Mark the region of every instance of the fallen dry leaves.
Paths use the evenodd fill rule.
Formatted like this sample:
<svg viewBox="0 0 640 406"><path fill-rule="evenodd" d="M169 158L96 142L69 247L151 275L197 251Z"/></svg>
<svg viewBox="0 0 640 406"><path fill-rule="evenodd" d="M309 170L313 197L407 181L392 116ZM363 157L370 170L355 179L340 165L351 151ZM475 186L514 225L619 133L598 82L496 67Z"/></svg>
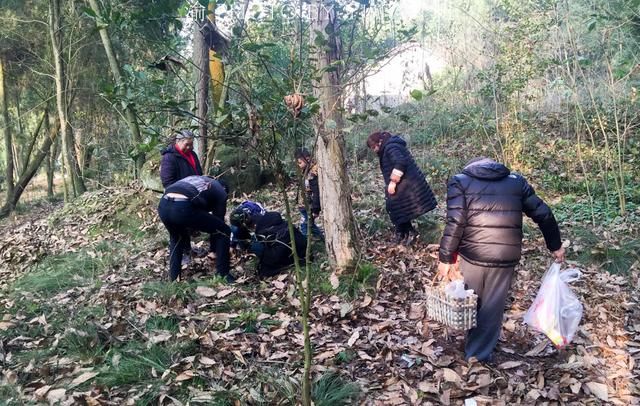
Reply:
<svg viewBox="0 0 640 406"><path fill-rule="evenodd" d="M391 246L388 233L367 236L365 257L379 269L374 289L354 298L334 294L313 296L310 317L314 355L314 374L336 370L360 384L365 392L362 403L374 405L439 404L451 405L572 404L640 404L639 366L640 346L639 271L633 268L630 277L610 275L596 268L584 268L584 278L573 286L585 305L584 319L573 343L560 352L522 323L522 316L534 297L549 260L540 239L526 241L525 254L513 287L513 301L506 313L504 326L493 364L467 363L463 358L464 337L424 318L424 286L432 280L435 264L433 248L422 242L411 248ZM243 258L234 258L235 271L247 281L233 286L212 286L205 284L211 258L196 259L196 271L187 275L195 282L192 297L150 297L143 294L145 284L160 279L166 268L166 252L155 240L165 232L157 226L153 196L134 190L111 189L86 195L84 203L90 210L59 213L55 225L44 219L8 227L0 237L0 278L3 290L43 256L94 246L96 241L87 230L96 224L110 229L109 219L133 197L149 200L141 210L144 230L153 230L155 239L145 241L146 249L133 254L113 272L101 276L100 288L73 288L53 298L68 309L92 306L104 307L105 315L86 322L95 327L100 338L115 348L131 340L162 346L177 342L196 343L196 354L175 354L166 370L152 369L151 374L163 388L156 401L162 404L178 404L171 390L188 387L192 402L212 402L217 391L228 390L240 394L242 404L257 403L278 395L257 377L272 372L271 379L297 379L300 374L302 337L294 280L287 274L260 283L243 265ZM149 388L124 385L108 388L94 384L103 370L57 353L46 359L23 358L23 352L57 346L66 335L80 333L69 328L57 334L45 314L22 318L7 311L0 315L0 332L27 325L41 327L43 334L37 338L20 335L0 340L0 362L3 384L19 385L24 399L38 402L99 405L133 404ZM144 330L150 318L172 318L178 322L177 330ZM343 283L337 275L326 272L326 282L336 290ZM122 355L117 353L102 361L118 366ZM127 238L115 229L99 238ZM0 300L4 310L15 304L5 295ZM194 381L207 381L210 386L196 387Z"/></svg>

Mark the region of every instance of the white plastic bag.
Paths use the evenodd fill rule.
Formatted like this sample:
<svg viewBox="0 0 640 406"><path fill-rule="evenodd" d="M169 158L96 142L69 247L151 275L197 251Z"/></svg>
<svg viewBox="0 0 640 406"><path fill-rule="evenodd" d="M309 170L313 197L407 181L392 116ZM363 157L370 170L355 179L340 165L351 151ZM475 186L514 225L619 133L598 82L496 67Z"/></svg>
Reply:
<svg viewBox="0 0 640 406"><path fill-rule="evenodd" d="M455 280L448 283L445 287L445 293L450 297L458 299L463 299L473 294L473 289L465 290L464 286L464 282L463 278L458 280Z"/></svg>
<svg viewBox="0 0 640 406"><path fill-rule="evenodd" d="M577 269L568 269L561 272L559 263L554 263L543 276L542 284L536 297L524 317L524 322L539 331L544 333L558 348L564 347L571 342L580 322L583 311L583 307L576 295L572 291L568 283L579 279L582 273Z"/></svg>

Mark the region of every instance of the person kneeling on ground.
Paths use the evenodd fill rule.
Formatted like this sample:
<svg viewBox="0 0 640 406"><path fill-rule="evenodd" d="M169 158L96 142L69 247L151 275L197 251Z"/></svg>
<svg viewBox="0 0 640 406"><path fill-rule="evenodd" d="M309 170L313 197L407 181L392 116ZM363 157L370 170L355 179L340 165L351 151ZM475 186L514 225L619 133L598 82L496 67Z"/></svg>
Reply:
<svg viewBox="0 0 640 406"><path fill-rule="evenodd" d="M229 253L230 229L224 222L228 192L222 183L206 176L189 176L170 185L166 190L160 201L158 209L159 217L169 232L170 238L169 250L170 260L169 278L172 282L180 277L182 256L189 243L189 230L192 229L205 232L210 234L210 251L216 253L216 267L217 273L231 283L235 280L229 271L230 265Z"/></svg>
<svg viewBox="0 0 640 406"><path fill-rule="evenodd" d="M247 200L236 207L230 215L231 233L231 248L243 250L248 250L253 239L251 233L251 217L264 215L266 211L260 203Z"/></svg>
<svg viewBox="0 0 640 406"><path fill-rule="evenodd" d="M262 215L256 215L251 218L251 224L255 229L255 241L251 243L250 251L256 255L258 259L258 276L263 277L274 276L290 265L294 264L294 259L291 240L287 221L285 221L279 213L274 211L269 211ZM304 237L298 228L294 226L295 249L302 265L304 262L306 254L306 237Z"/></svg>

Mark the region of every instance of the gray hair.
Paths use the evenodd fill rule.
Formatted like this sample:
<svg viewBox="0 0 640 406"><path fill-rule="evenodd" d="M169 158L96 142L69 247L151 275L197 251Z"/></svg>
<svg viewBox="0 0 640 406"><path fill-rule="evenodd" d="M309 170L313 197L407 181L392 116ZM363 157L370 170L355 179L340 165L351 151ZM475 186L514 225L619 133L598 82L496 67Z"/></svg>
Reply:
<svg viewBox="0 0 640 406"><path fill-rule="evenodd" d="M192 131L188 130L181 130L176 133L176 141L179 140L186 139L190 139L194 138L194 135Z"/></svg>

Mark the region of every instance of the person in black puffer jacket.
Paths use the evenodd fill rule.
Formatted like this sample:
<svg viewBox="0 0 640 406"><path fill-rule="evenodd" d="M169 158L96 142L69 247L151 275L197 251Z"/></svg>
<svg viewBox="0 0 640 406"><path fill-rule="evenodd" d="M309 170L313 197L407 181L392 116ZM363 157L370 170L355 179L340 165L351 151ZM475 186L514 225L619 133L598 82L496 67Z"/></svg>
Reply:
<svg viewBox="0 0 640 406"><path fill-rule="evenodd" d="M489 360L499 338L505 304L515 267L521 258L523 212L537 223L543 234L547 247L557 261L565 261L559 228L551 210L536 194L524 177L513 173L504 165L488 158L476 158L468 163L460 174L453 176L448 184L446 225L440 242L438 271L441 278L449 279L458 254L460 258L460 269L466 285L478 295L477 326L468 332L465 347L466 360L474 357L481 361Z"/></svg>
<svg viewBox="0 0 640 406"><path fill-rule="evenodd" d="M262 215L257 215L252 217L255 228L255 235L257 241L251 244L251 251L255 253L259 260L258 269L258 274L261 278L275 275L285 268L293 264L294 260L291 241L287 222L282 217L279 212L269 211ZM298 229L294 226L294 231L296 251L303 264L306 254L306 239Z"/></svg>
<svg viewBox="0 0 640 406"><path fill-rule="evenodd" d="M424 175L415 162L406 146L406 142L399 136L384 132L375 132L368 137L367 146L379 155L380 166L386 187L385 191L386 209L396 230L396 242L410 245L417 234L410 221L436 208L437 204L435 197Z"/></svg>

